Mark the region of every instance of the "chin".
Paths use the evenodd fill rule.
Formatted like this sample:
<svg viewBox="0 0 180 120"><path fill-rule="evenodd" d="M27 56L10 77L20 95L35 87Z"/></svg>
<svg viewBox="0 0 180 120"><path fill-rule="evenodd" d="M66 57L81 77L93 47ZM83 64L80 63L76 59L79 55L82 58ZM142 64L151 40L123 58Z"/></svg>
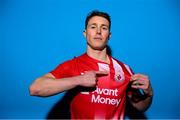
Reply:
<svg viewBox="0 0 180 120"><path fill-rule="evenodd" d="M88 42L88 45L91 49L96 50L101 50L105 49L107 45L105 44L89 44Z"/></svg>
<svg viewBox="0 0 180 120"><path fill-rule="evenodd" d="M98 47L93 47L94 50L99 50L100 51L105 49L106 47L107 46L100 47L96 46Z"/></svg>

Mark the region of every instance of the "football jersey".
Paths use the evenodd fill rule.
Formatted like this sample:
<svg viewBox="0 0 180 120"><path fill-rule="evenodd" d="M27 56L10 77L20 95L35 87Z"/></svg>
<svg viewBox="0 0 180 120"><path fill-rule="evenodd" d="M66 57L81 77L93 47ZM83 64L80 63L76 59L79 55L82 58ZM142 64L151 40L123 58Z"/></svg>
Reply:
<svg viewBox="0 0 180 120"><path fill-rule="evenodd" d="M92 89L90 89L87 87L83 89L79 89L79 91L75 95L72 100L70 105L71 117L73 119L123 119L124 117L125 108L126 102L126 92L128 85L130 81L130 76L133 74L131 70L128 66L117 60L109 56L110 62L110 64L92 58L85 53L85 54L82 55L71 60L65 62L61 64L55 69L50 72L57 78L62 78L75 76L84 74L87 71L107 71L108 75L99 76L97 81L97 85Z"/></svg>

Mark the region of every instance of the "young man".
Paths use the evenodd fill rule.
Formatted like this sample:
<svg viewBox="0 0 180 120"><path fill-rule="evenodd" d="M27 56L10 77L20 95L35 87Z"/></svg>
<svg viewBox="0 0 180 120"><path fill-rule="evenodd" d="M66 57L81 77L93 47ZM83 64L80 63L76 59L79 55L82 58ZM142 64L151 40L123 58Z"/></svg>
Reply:
<svg viewBox="0 0 180 120"><path fill-rule="evenodd" d="M110 31L111 23L110 16L106 13L98 11L92 11L87 17L85 22L85 26L84 35L87 41L87 51L82 55L71 60L65 62L61 64L55 69L49 73L35 80L33 84L30 87L30 94L36 96L49 96L54 95L60 93L64 91L69 91L74 92L70 105L71 117L73 119L81 119L85 118L96 119L124 119L124 113L127 99L133 107L140 111L144 111L150 106L152 99L153 94L151 85L149 80L147 76L142 74L134 74L128 66L117 60L113 58L107 54L107 43L111 35ZM143 94L139 93L139 89L143 90Z"/></svg>

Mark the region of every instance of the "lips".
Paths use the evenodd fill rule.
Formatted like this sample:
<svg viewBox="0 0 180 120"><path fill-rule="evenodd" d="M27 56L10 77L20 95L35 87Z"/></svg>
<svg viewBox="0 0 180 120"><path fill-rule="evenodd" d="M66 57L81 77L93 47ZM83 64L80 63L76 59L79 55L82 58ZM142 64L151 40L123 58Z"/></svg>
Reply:
<svg viewBox="0 0 180 120"><path fill-rule="evenodd" d="M95 40L102 40L102 37L94 37Z"/></svg>

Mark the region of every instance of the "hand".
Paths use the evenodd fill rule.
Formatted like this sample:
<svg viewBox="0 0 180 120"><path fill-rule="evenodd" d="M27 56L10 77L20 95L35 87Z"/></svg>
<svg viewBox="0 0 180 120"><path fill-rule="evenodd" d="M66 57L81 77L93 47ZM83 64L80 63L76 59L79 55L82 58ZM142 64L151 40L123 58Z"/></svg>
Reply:
<svg viewBox="0 0 180 120"><path fill-rule="evenodd" d="M88 87L92 87L96 86L98 78L97 80L97 78L101 76L105 76L108 75L108 72L104 71L88 71L86 72L82 75L80 77L80 81L79 79L80 84L79 82L80 86Z"/></svg>
<svg viewBox="0 0 180 120"><path fill-rule="evenodd" d="M143 90L145 94L152 95L152 90L149 78L148 77L148 76L141 74L136 74L132 75L130 80L132 83L131 87L134 88L138 89L142 89Z"/></svg>

